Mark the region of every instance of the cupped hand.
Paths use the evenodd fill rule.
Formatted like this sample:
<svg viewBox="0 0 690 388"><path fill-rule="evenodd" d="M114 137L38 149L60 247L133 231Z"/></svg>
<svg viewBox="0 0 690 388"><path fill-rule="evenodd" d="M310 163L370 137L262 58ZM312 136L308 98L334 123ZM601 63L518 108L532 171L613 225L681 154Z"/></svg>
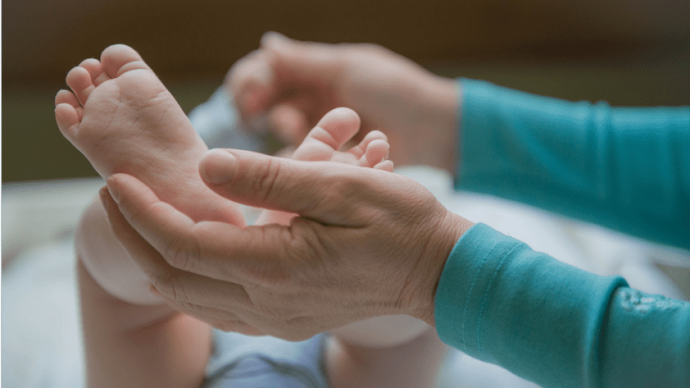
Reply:
<svg viewBox="0 0 690 388"><path fill-rule="evenodd" d="M231 200L248 205L297 213L290 226L269 225L241 228L218 222L195 222L171 206L160 201L150 189L131 176L119 174L108 179L108 187L115 202L106 205L111 225L122 244L166 301L179 310L201 319L221 329L253 334L268 334L291 340L305 339L317 333L367 318L383 315L408 314L433 325L434 294L445 262L455 243L471 223L449 212L425 189L414 181L393 173L326 162L303 162L232 150L214 150L207 154L200 164L201 175L213 190Z"/></svg>
<svg viewBox="0 0 690 388"><path fill-rule="evenodd" d="M271 128L287 143L297 145L324 114L334 108L344 106L355 110L362 118L362 135L375 128L388 135L391 146L391 159L397 165L424 164L452 171L456 149L455 138L459 108L459 87L455 81L436 76L408 59L379 46L371 44L328 44L296 41L272 32L264 35L260 48L236 63L229 72L226 84L236 101L241 115L250 125L259 116L267 114Z"/></svg>

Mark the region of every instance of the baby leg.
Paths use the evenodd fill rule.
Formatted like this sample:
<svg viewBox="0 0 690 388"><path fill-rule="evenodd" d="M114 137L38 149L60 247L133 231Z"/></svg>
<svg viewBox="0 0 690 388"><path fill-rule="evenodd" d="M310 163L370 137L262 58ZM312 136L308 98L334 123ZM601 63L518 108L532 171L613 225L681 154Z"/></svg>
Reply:
<svg viewBox="0 0 690 388"><path fill-rule="evenodd" d="M242 227L246 224L238 206L209 190L198 174L198 161L208 149L198 136L177 102L135 50L123 45L115 45L104 49L100 60L87 59L68 73L67 82L72 91L60 90L55 99L55 113L58 126L65 137L88 159L99 174L105 179L116 173L126 173L134 176L152 188L160 198L171 204L195 220L214 220L228 222ZM104 219L105 214L99 204L88 211L83 222L90 225L78 242L83 249L81 260L92 277L113 296L134 303L161 302L150 294L148 280L120 247Z"/></svg>

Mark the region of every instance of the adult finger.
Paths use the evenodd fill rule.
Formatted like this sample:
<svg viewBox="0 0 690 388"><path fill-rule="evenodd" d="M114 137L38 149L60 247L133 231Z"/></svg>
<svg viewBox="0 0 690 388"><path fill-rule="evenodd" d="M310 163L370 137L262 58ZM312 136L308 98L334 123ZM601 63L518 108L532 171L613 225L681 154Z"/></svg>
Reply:
<svg viewBox="0 0 690 388"><path fill-rule="evenodd" d="M246 335L257 336L264 336L266 333L240 319L237 315L227 311L203 306L198 306L182 305L173 300L168 298L163 298L164 302L172 308L184 314L188 315L213 327L222 331L229 332L234 332Z"/></svg>
<svg viewBox="0 0 690 388"><path fill-rule="evenodd" d="M137 232L129 223L120 211L118 205L110 195L105 186L99 193L103 205L108 216L108 221L120 244L151 281L156 290L158 295L164 298L172 298L181 304L197 304L228 309L246 303L248 299L243 288L238 285L184 272L171 266L154 247ZM213 299L222 293L225 297ZM184 292L190 289L194 292Z"/></svg>
<svg viewBox="0 0 690 388"><path fill-rule="evenodd" d="M161 294L181 303L198 304L221 309L242 309L253 304L244 289L245 285L253 286L269 280L279 285L284 282L290 261L288 253L305 256L310 254L290 248L294 242L284 237L293 235L286 228L275 225L242 229L220 222L193 222L173 207L160 201L150 189L135 178L125 174L115 174L108 179L108 189L117 199L117 207L122 215L115 214L114 209L109 210L113 218L113 228L126 246L133 260L138 263L151 282ZM302 233L302 239L311 238L307 233ZM314 244L301 244L313 248Z"/></svg>
<svg viewBox="0 0 690 388"><path fill-rule="evenodd" d="M171 276L170 272L165 270L165 265L161 262L162 258L174 251L193 251L195 248L181 249L180 244L194 245L195 241L190 233L196 223L188 217L175 209L170 205L161 201L147 186L132 176L125 174L116 174L107 179L108 190L112 198L116 202L118 210L122 217L118 217L114 210L109 205L107 210L111 219L111 226L121 242L126 244L132 249L136 249L132 256L141 257L146 257L146 267L141 269L153 280L163 276Z"/></svg>
<svg viewBox="0 0 690 388"><path fill-rule="evenodd" d="M238 332L249 335L266 335L262 331L246 323L234 310L250 307L246 293L241 286L179 271L168 266L158 252L130 226L105 187L100 192L101 200L106 210L111 227L129 256L151 272L160 273L176 273L178 279L184 279L177 287L168 287L169 284L158 283L159 289L152 285L152 293L160 298L171 307L183 313L205 322L220 330ZM159 276L156 277L170 279L175 277L171 275ZM239 299L242 303L232 303ZM237 298L238 292L241 298Z"/></svg>
<svg viewBox="0 0 690 388"><path fill-rule="evenodd" d="M108 179L108 190L116 201L116 206L108 206L108 212L112 228L121 243L154 285L161 293L168 296L177 295L176 299L185 301L183 289L194 290L196 286L187 286L193 283L203 284L211 274L218 278L226 274L225 283L243 278L238 268L234 271L219 272L216 268L204 270L197 268L199 256L205 253L206 249L215 245L199 243L198 225L173 207L160 201L148 187L134 177L124 174L115 174ZM215 229L208 238L214 240L217 246L216 235L231 236L240 229L226 223L214 222ZM232 294L238 298L243 297L243 293L237 290ZM206 276L201 279L191 276L195 273ZM214 257L209 254L203 257Z"/></svg>
<svg viewBox="0 0 690 388"><path fill-rule="evenodd" d="M232 244L224 245L226 235L221 231L210 229L208 244L221 244L227 257L216 261L214 257L203 256L194 270L201 269L211 277L198 275L173 268L146 239L139 235L138 222L150 218L153 224L169 225L178 222L172 217L165 217L178 210L168 206L160 206L154 194L144 185L134 178L123 174L117 174L108 181L110 190L117 193L119 204L112 199L107 191L103 191L104 203L112 227L125 249L133 260L145 263L141 267L151 280L157 294L171 307L221 330L237 332L249 335L263 335L267 333L251 322L263 323L267 318L260 312L264 305L255 306L241 285L213 278L214 277L235 277L254 283L265 283L266 292L258 292L264 298L273 299L273 288L280 288L289 282L285 271L281 271L287 261L282 259L279 254L288 251L287 244L294 249L294 244L283 239L284 246L269 243L250 236L250 240L258 242L253 245L230 236ZM243 271L242 261L263 264L264 270ZM310 331L306 333L285 333L286 338L304 339L315 333ZM238 256L258 251L258 256L270 258L266 260L248 256L252 260L237 260ZM125 209L124 213L137 215L133 220L134 225L119 211L119 207ZM280 234L261 231L258 227L253 229L260 236ZM165 234L154 228L141 228L147 232ZM274 231L287 228L276 225L266 227ZM225 224L217 222L205 223L211 227ZM147 209L158 209L152 213L147 213ZM271 270L282 274L271 275ZM315 246L314 242L302 246ZM268 253L260 252L264 246ZM276 319L270 318L269 323Z"/></svg>
<svg viewBox="0 0 690 388"><path fill-rule="evenodd" d="M226 80L242 117L246 119L255 115L263 111L267 108L267 104L272 100L276 92L274 80L275 76L273 70L267 62L265 56L260 50L256 50L239 60L231 67Z"/></svg>
<svg viewBox="0 0 690 388"><path fill-rule="evenodd" d="M362 204L348 199L358 196L373 182L386 178L381 171L330 162L306 162L274 157L246 151L215 149L205 154L200 163L200 175L209 187L221 195L233 201L252 206L295 213L305 217L315 219L327 224L345 226L360 226L350 217Z"/></svg>
<svg viewBox="0 0 690 388"><path fill-rule="evenodd" d="M235 313L240 313L254 307L244 287L235 283L192 273L179 271L173 276L167 277L153 285L162 296L171 300L188 310L208 309L222 311L231 311ZM209 265L210 272L215 268Z"/></svg>
<svg viewBox="0 0 690 388"><path fill-rule="evenodd" d="M240 321L241 319L238 315L233 312L201 305L197 305L189 303L182 303L174 299L158 294L167 305L180 312L194 317L200 320L207 322Z"/></svg>
<svg viewBox="0 0 690 388"><path fill-rule="evenodd" d="M267 32L262 36L261 45L266 54L267 61L276 72L277 76L308 83L316 83L320 80L332 80L340 72L344 65L342 58L338 54L336 47L328 44L296 41L276 32Z"/></svg>
<svg viewBox="0 0 690 388"><path fill-rule="evenodd" d="M111 196L106 186L100 190L99 195L104 208L107 214L107 219L109 224L120 244L127 253L147 276L150 279L155 278L169 277L172 269L162 257L159 252L140 235L126 220L118 207L118 205Z"/></svg>

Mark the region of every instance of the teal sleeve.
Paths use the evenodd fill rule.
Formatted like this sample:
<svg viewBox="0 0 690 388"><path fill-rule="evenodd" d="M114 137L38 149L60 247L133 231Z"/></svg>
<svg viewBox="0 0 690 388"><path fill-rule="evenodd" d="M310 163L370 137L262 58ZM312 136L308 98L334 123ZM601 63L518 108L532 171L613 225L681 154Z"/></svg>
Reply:
<svg viewBox="0 0 690 388"><path fill-rule="evenodd" d="M500 87L481 81L461 80L462 94L460 148L457 170L456 188L484 193L518 201L650 240L690 249L690 107L664 108L611 108L606 104L574 103L556 99L537 96Z"/></svg>
<svg viewBox="0 0 690 388"><path fill-rule="evenodd" d="M630 289L623 278L598 276L560 262L482 224L477 224L461 237L447 261L438 286L435 302L435 316L437 331L443 341L475 358L499 365L522 377L546 387L690 387L690 303L670 300L658 295L652 296Z"/></svg>

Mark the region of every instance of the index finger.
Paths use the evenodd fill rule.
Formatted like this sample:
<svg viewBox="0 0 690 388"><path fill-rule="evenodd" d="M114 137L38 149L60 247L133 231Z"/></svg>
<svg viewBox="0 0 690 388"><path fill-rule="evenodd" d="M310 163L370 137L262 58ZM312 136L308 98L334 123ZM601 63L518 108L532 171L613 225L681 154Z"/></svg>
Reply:
<svg viewBox="0 0 690 388"><path fill-rule="evenodd" d="M227 78L233 95L243 119L253 116L267 109L268 105L273 98L275 93L274 74L273 70L266 61L263 55L258 49L239 60L233 65L228 73Z"/></svg>

